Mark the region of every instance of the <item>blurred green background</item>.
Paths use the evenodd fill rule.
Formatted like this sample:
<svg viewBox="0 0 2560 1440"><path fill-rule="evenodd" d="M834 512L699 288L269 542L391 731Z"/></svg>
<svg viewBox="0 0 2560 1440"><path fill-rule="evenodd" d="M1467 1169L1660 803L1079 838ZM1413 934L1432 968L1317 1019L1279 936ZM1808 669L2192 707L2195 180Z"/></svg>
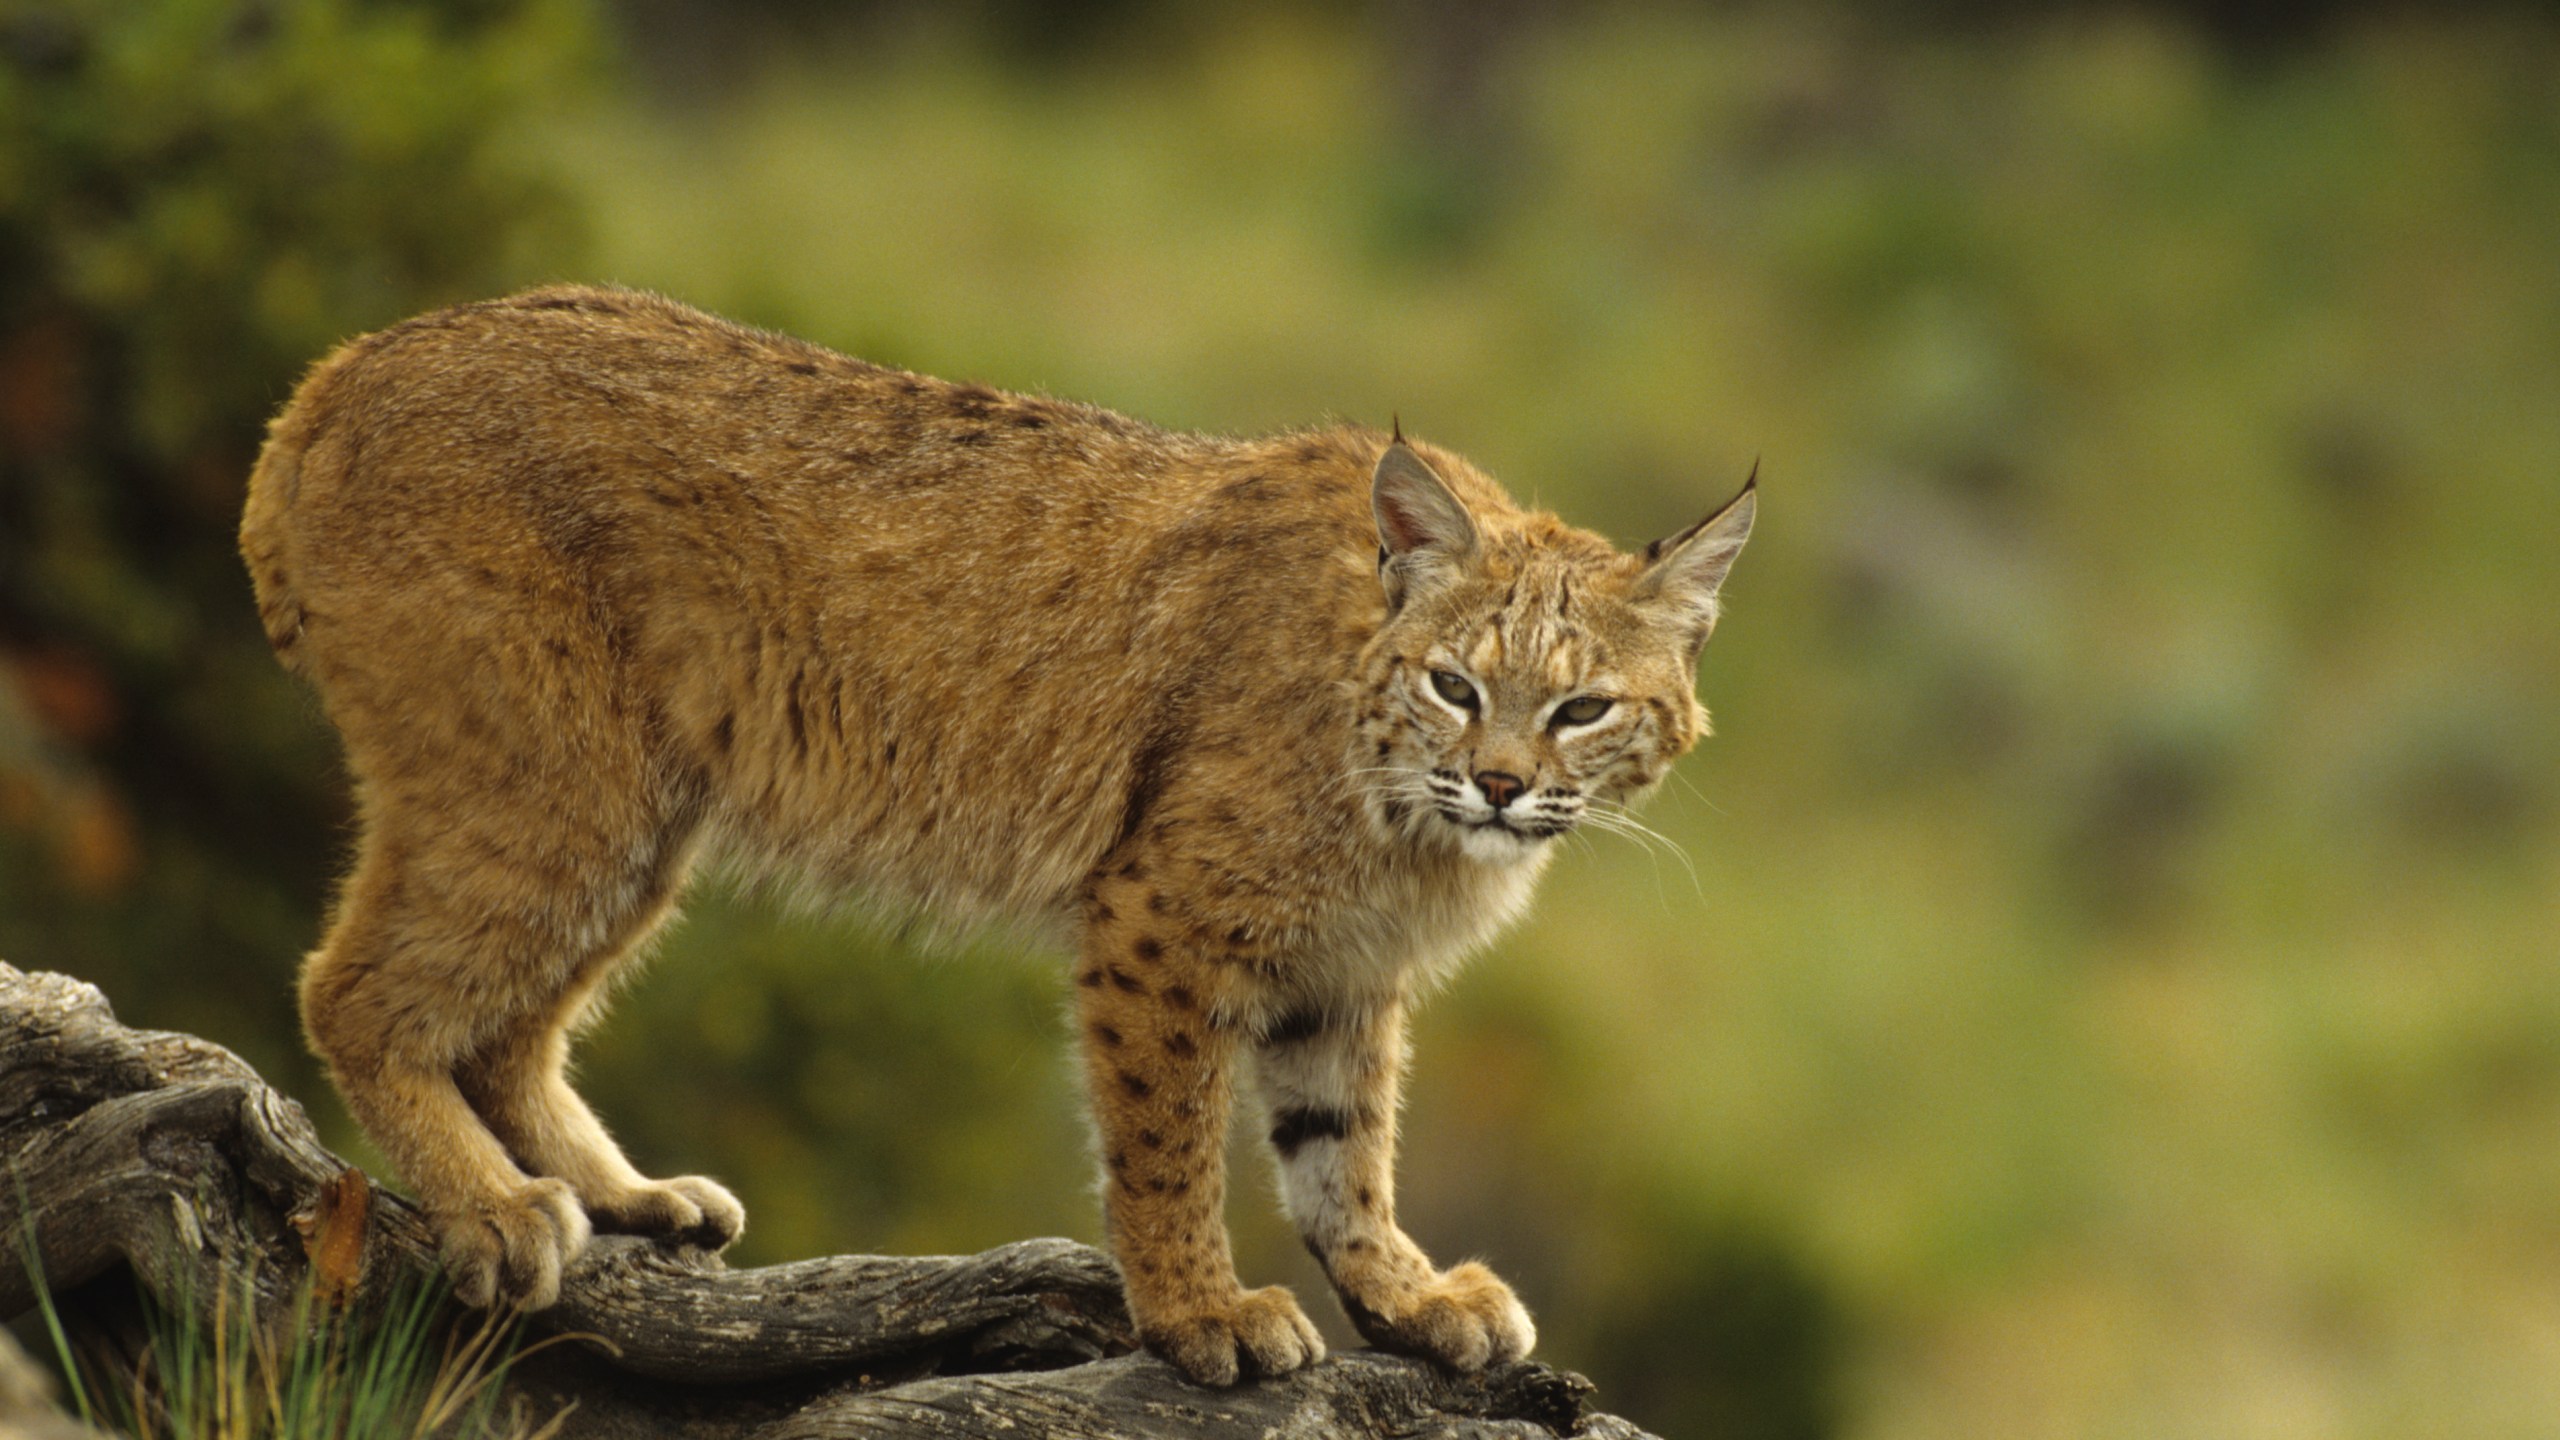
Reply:
<svg viewBox="0 0 2560 1440"><path fill-rule="evenodd" d="M1849 4L1830 6L865 3L804 0L0 0L0 958L98 981L129 1020L212 1035L306 1098L338 1143L364 1153L295 1037L290 982L349 837L330 737L263 647L230 537L261 422L330 343L428 306L558 277L638 284L892 364L1099 402L1170 424L1241 432L1389 415L1626 544L1684 525L1761 463L1766 511L1701 680L1720 727L1649 813L1681 854L1577 841L1533 913L1422 1019L1403 1182L1410 1226L1440 1257L1487 1256L1541 1315L1544 1357L1599 1377L1606 1405L1666 1434L1762 1438L2560 1436L2560 253L2560 19L2538 6ZM1098 1233L1054 963L991 939L925 954L897 935L709 892L584 1054L585 1085L647 1168L718 1173L749 1202L745 1260ZM1322 1288L1250 1177L1233 1206L1248 1276Z"/></svg>

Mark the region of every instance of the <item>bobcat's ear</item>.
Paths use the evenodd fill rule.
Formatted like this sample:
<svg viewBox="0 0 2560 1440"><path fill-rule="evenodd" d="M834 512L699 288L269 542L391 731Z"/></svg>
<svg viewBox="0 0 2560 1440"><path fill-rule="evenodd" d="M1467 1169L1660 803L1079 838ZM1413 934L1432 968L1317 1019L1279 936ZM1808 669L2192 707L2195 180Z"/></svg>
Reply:
<svg viewBox="0 0 2560 1440"><path fill-rule="evenodd" d="M1739 494L1707 518L1679 534L1652 542L1644 551L1648 564L1636 581L1630 596L1637 603L1666 613L1689 631L1692 656L1710 636L1719 614L1719 590L1751 531L1756 505L1756 465Z"/></svg>
<svg viewBox="0 0 2560 1440"><path fill-rule="evenodd" d="M1476 554L1480 542L1475 521L1464 505L1427 463L1398 437L1383 452L1373 474L1372 502L1379 536L1381 576L1391 607L1399 606L1414 582L1447 575Z"/></svg>

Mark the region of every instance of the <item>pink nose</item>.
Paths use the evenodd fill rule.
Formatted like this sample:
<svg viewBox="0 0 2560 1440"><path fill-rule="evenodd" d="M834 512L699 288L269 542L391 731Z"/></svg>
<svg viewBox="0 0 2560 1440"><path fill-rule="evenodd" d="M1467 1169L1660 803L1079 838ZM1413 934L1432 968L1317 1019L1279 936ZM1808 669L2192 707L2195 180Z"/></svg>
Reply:
<svg viewBox="0 0 2560 1440"><path fill-rule="evenodd" d="M1476 773L1473 778L1494 808L1500 810L1522 793L1526 785L1519 777L1503 772L1486 771Z"/></svg>

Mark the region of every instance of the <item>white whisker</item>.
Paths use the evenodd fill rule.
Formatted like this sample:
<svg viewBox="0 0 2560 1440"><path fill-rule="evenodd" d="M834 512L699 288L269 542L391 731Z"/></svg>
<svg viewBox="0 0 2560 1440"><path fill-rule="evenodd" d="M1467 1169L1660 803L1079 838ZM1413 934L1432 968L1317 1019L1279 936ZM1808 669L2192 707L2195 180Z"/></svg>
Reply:
<svg viewBox="0 0 2560 1440"><path fill-rule="evenodd" d="M1669 772L1672 778L1682 785L1700 804L1721 817L1727 814L1725 810L1704 794L1702 790L1684 774L1675 768Z"/></svg>
<svg viewBox="0 0 2560 1440"><path fill-rule="evenodd" d="M1611 806L1604 802L1596 802L1586 810L1585 819L1600 829L1633 838L1650 856L1657 845L1677 859L1687 873L1695 893L1703 900L1703 885L1694 864L1682 847L1620 807Z"/></svg>

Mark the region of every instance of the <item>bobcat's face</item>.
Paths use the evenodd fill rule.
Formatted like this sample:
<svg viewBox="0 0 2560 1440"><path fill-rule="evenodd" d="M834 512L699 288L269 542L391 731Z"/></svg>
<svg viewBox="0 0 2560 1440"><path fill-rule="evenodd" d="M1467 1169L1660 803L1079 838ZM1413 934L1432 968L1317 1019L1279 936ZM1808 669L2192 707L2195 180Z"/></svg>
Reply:
<svg viewBox="0 0 2560 1440"><path fill-rule="evenodd" d="M1518 861L1586 819L1611 828L1623 823L1611 808L1645 794L1706 730L1706 713L1693 696L1695 661L1715 620L1715 592L1750 527L1752 491L1690 531L1631 557L1542 515L1504 532L1486 532L1411 450L1397 444L1379 464L1377 502L1390 607L1364 730L1374 764L1367 776L1382 819L1399 832L1456 843L1467 855L1492 864Z"/></svg>
<svg viewBox="0 0 2560 1440"><path fill-rule="evenodd" d="M1514 860L1583 820L1594 802L1624 801L1648 790L1703 731L1705 716L1690 691L1690 669L1675 640L1610 594L1606 576L1550 562L1497 587L1488 578L1451 597L1435 633L1423 634L1389 681L1388 699L1404 723L1400 758L1420 782L1412 788L1426 814L1455 829L1466 851L1482 860Z"/></svg>

